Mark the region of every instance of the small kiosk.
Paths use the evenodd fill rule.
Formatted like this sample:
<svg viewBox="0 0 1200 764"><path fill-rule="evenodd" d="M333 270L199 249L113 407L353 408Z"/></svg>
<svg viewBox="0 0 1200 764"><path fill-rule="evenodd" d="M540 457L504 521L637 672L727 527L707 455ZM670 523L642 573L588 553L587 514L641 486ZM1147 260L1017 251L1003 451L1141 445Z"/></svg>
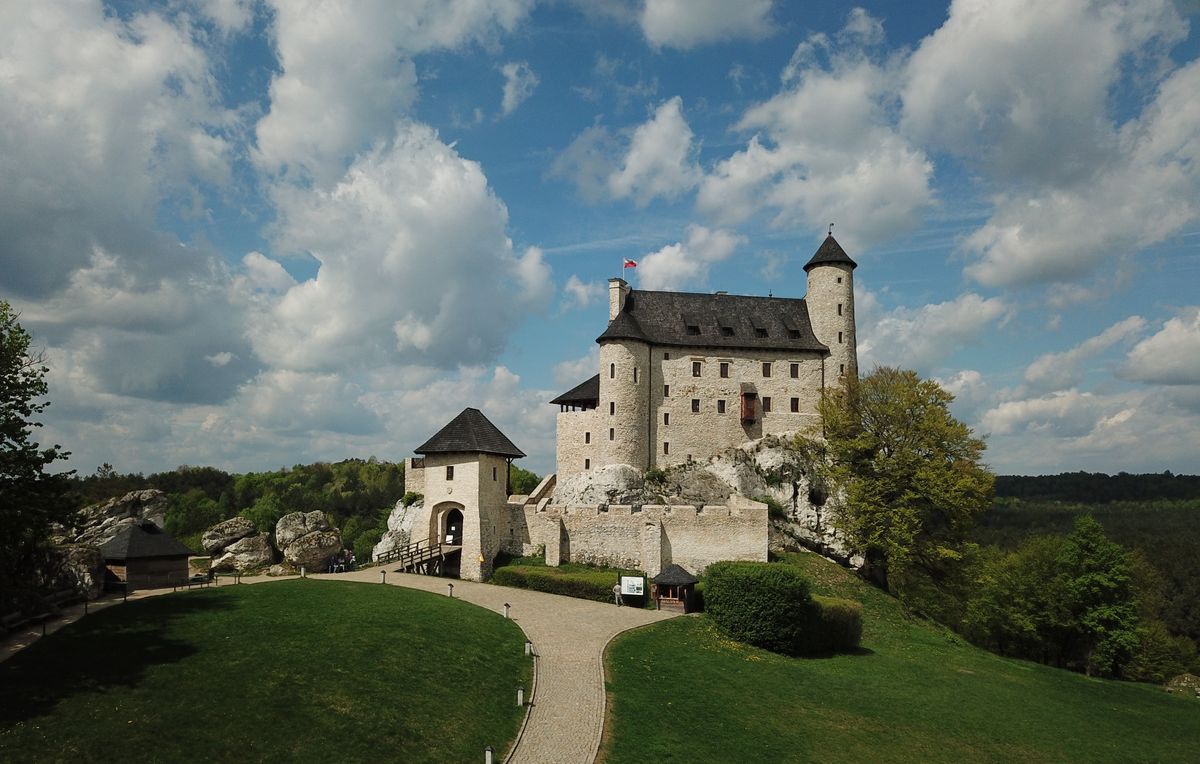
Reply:
<svg viewBox="0 0 1200 764"><path fill-rule="evenodd" d="M660 610L666 609L686 613L690 612L690 606L694 599L694 586L699 580L677 564L671 564L651 579L651 595L656 604L656 608Z"/></svg>

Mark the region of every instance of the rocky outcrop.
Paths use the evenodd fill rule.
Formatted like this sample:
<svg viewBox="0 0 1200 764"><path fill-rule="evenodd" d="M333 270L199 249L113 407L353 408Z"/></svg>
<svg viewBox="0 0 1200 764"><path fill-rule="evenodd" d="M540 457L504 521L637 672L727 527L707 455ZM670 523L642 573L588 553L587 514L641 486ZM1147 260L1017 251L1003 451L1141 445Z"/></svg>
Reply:
<svg viewBox="0 0 1200 764"><path fill-rule="evenodd" d="M240 540L258 534L257 529L252 521L243 517L235 517L217 524L204 532L201 537L201 543L205 551L210 554L221 552L231 545Z"/></svg>
<svg viewBox="0 0 1200 764"><path fill-rule="evenodd" d="M411 543L413 526L415 520L423 506L423 501L418 501L406 506L402 500L396 503L387 520L387 529L380 541L374 547L372 551L372 560L376 560L381 556L397 548L401 548Z"/></svg>
<svg viewBox="0 0 1200 764"><path fill-rule="evenodd" d="M330 526L321 511L313 511L307 513L295 512L284 515L277 523L275 533L276 543L282 551L302 537L312 532L330 531Z"/></svg>
<svg viewBox="0 0 1200 764"><path fill-rule="evenodd" d="M311 571L318 571L325 568L330 557L343 549L340 532L329 525L321 511L314 511L307 513L296 512L285 515L277 522L275 536L276 542L285 560L296 567L303 567Z"/></svg>
<svg viewBox="0 0 1200 764"><path fill-rule="evenodd" d="M165 527L165 515L168 505L167 496L157 489L147 489L128 493L121 497L88 506L80 511L75 529L65 535L73 543L99 546L113 538L127 526L149 522L161 529Z"/></svg>
<svg viewBox="0 0 1200 764"><path fill-rule="evenodd" d="M226 572L244 572L263 568L272 564L275 559L275 551L266 535L259 534L241 538L213 555L211 569Z"/></svg>
<svg viewBox="0 0 1200 764"><path fill-rule="evenodd" d="M320 531L306 534L295 540L282 550L286 561L299 568L304 568L310 571L322 571L328 566L328 562L331 557L342 549L341 533L335 529L330 531Z"/></svg>

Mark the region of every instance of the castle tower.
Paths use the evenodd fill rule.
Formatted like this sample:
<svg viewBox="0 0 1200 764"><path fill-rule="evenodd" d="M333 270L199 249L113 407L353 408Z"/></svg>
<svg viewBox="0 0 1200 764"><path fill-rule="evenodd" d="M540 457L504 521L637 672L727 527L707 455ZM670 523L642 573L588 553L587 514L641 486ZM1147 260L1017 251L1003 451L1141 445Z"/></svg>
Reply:
<svg viewBox="0 0 1200 764"><path fill-rule="evenodd" d="M649 440L647 436L651 379L650 366L650 343L638 322L628 310L631 291L624 279L610 279L610 321L606 331L596 340L600 345L599 413L595 421L598 432L593 434L600 442L601 464L625 463L643 470L649 466Z"/></svg>
<svg viewBox="0 0 1200 764"><path fill-rule="evenodd" d="M853 271L857 266L830 233L804 268L807 275L807 293L805 298L808 308L811 325L816 338L829 348L830 356L826 361L826 385L832 385L847 377L857 376L858 372L854 310Z"/></svg>
<svg viewBox="0 0 1200 764"><path fill-rule="evenodd" d="M420 484L424 492L423 514L413 524L413 541L427 539L431 546L441 545L448 554L457 555L459 578L480 581L490 577L493 561L500 548L500 531L508 497L508 467L511 461L526 455L477 409L467 408L415 451L424 456L419 466L411 459L405 466L420 473L411 484L406 471L406 489Z"/></svg>

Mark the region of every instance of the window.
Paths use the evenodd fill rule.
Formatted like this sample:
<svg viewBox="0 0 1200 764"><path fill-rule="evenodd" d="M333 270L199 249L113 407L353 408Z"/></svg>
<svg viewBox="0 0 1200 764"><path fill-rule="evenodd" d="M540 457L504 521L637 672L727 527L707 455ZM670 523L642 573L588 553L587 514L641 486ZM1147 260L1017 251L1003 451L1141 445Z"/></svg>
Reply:
<svg viewBox="0 0 1200 764"><path fill-rule="evenodd" d="M788 335L789 339L797 340L801 338L801 332L797 329L788 329Z"/></svg>
<svg viewBox="0 0 1200 764"><path fill-rule="evenodd" d="M446 480L450 481L454 479L454 468L451 464L446 467Z"/></svg>
<svg viewBox="0 0 1200 764"><path fill-rule="evenodd" d="M721 362L719 366L720 378L729 378L729 362Z"/></svg>
<svg viewBox="0 0 1200 764"><path fill-rule="evenodd" d="M687 334L695 336L700 334L700 329L698 325L692 324L688 324L686 328Z"/></svg>
<svg viewBox="0 0 1200 764"><path fill-rule="evenodd" d="M615 364L611 363L610 364L610 379L615 378Z"/></svg>
<svg viewBox="0 0 1200 764"><path fill-rule="evenodd" d="M590 470L590 459L585 459L584 469L586 470Z"/></svg>
<svg viewBox="0 0 1200 764"><path fill-rule="evenodd" d="M700 377L702 373L702 363L699 361L694 361L692 364L692 377Z"/></svg>
<svg viewBox="0 0 1200 764"><path fill-rule="evenodd" d="M838 343L841 344L843 343L843 332L838 332Z"/></svg>
<svg viewBox="0 0 1200 764"><path fill-rule="evenodd" d="M691 399L691 411L694 413L700 413L700 399Z"/></svg>
<svg viewBox="0 0 1200 764"><path fill-rule="evenodd" d="M492 471L492 477L493 481L497 481L497 468L493 466Z"/></svg>
<svg viewBox="0 0 1200 764"><path fill-rule="evenodd" d="M845 373L845 364L839 364L839 375L844 375Z"/></svg>
<svg viewBox="0 0 1200 764"><path fill-rule="evenodd" d="M768 333L766 328L759 327L755 329L755 336L759 338L764 338L768 337Z"/></svg>
<svg viewBox="0 0 1200 764"><path fill-rule="evenodd" d="M615 439L615 428L610 428L609 433L609 437L610 441L614 441Z"/></svg>
<svg viewBox="0 0 1200 764"><path fill-rule="evenodd" d="M636 384L638 381L638 369L634 366L633 373L633 382ZM840 333L839 336L840 338Z"/></svg>
<svg viewBox="0 0 1200 764"><path fill-rule="evenodd" d="M836 283L841 284L843 279L843 277L839 276L836 279Z"/></svg>
<svg viewBox="0 0 1200 764"><path fill-rule="evenodd" d="M790 399L790 409L792 413L799 413L799 398L794 397Z"/></svg>
<svg viewBox="0 0 1200 764"><path fill-rule="evenodd" d="M800 366L799 363L790 363L790 377L794 379L799 377L799 370Z"/></svg>
<svg viewBox="0 0 1200 764"><path fill-rule="evenodd" d="M663 356L663 360L670 360L671 356L669 352L664 352Z"/></svg>
<svg viewBox="0 0 1200 764"><path fill-rule="evenodd" d="M663 390L663 397L666 398L670 397L670 389L669 385L664 385Z"/></svg>
<svg viewBox="0 0 1200 764"><path fill-rule="evenodd" d="M721 332L723 336L730 337L734 336L734 331L733 327L727 326L721 326Z"/></svg>
<svg viewBox="0 0 1200 764"><path fill-rule="evenodd" d="M591 437L590 432L585 432L585 444L590 444L591 442Z"/></svg>
<svg viewBox="0 0 1200 764"><path fill-rule="evenodd" d="M762 397L762 409L764 414L771 411L771 397Z"/></svg>
<svg viewBox="0 0 1200 764"><path fill-rule="evenodd" d="M664 412L663 417L663 424L669 426L670 422L670 416L669 412Z"/></svg>
<svg viewBox="0 0 1200 764"><path fill-rule="evenodd" d="M756 409L757 405L757 394L753 392L743 392L741 398L741 418L744 423L752 423L758 419Z"/></svg>
<svg viewBox="0 0 1200 764"><path fill-rule="evenodd" d="M843 313L843 304L838 302L837 307L837 315L842 317Z"/></svg>
<svg viewBox="0 0 1200 764"><path fill-rule="evenodd" d="M610 401L610 415L615 415L615 401Z"/></svg>
<svg viewBox="0 0 1200 764"><path fill-rule="evenodd" d="M722 399L717 401L717 412L721 414L726 413L726 401Z"/></svg>
<svg viewBox="0 0 1200 764"><path fill-rule="evenodd" d="M669 442L664 441L663 444L663 453L665 454L669 454Z"/></svg>
<svg viewBox="0 0 1200 764"><path fill-rule="evenodd" d="M764 362L762 365L762 374L765 379L771 377L772 365L770 362Z"/></svg>

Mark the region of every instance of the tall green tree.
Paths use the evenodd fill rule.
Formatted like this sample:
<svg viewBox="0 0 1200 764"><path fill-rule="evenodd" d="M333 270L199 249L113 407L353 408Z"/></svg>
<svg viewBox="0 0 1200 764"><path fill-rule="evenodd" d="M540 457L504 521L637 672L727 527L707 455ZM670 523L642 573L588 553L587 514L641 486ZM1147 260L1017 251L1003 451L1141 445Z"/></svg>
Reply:
<svg viewBox="0 0 1200 764"><path fill-rule="evenodd" d="M964 424L953 417L948 408L954 397L932 380L922 380L915 372L880 366L860 380L850 378L844 388L828 388L819 405L824 435L824 458L815 460L825 472L831 492L832 522L865 557L870 578L904 597L899 585L907 576L918 575L934 583L947 578L963 555L964 538L978 516L991 505L994 477L981 461L986 445Z"/></svg>
<svg viewBox="0 0 1200 764"><path fill-rule="evenodd" d="M68 455L58 445L43 449L34 438L34 429L42 425L35 419L50 405L44 398L48 390L45 378L48 371L41 356L31 350L31 338L18 321L18 315L7 302L0 301L0 585L17 585L35 573L39 553L46 544L52 523L65 520L71 508L65 497L67 479L65 475L47 473L47 467Z"/></svg>

